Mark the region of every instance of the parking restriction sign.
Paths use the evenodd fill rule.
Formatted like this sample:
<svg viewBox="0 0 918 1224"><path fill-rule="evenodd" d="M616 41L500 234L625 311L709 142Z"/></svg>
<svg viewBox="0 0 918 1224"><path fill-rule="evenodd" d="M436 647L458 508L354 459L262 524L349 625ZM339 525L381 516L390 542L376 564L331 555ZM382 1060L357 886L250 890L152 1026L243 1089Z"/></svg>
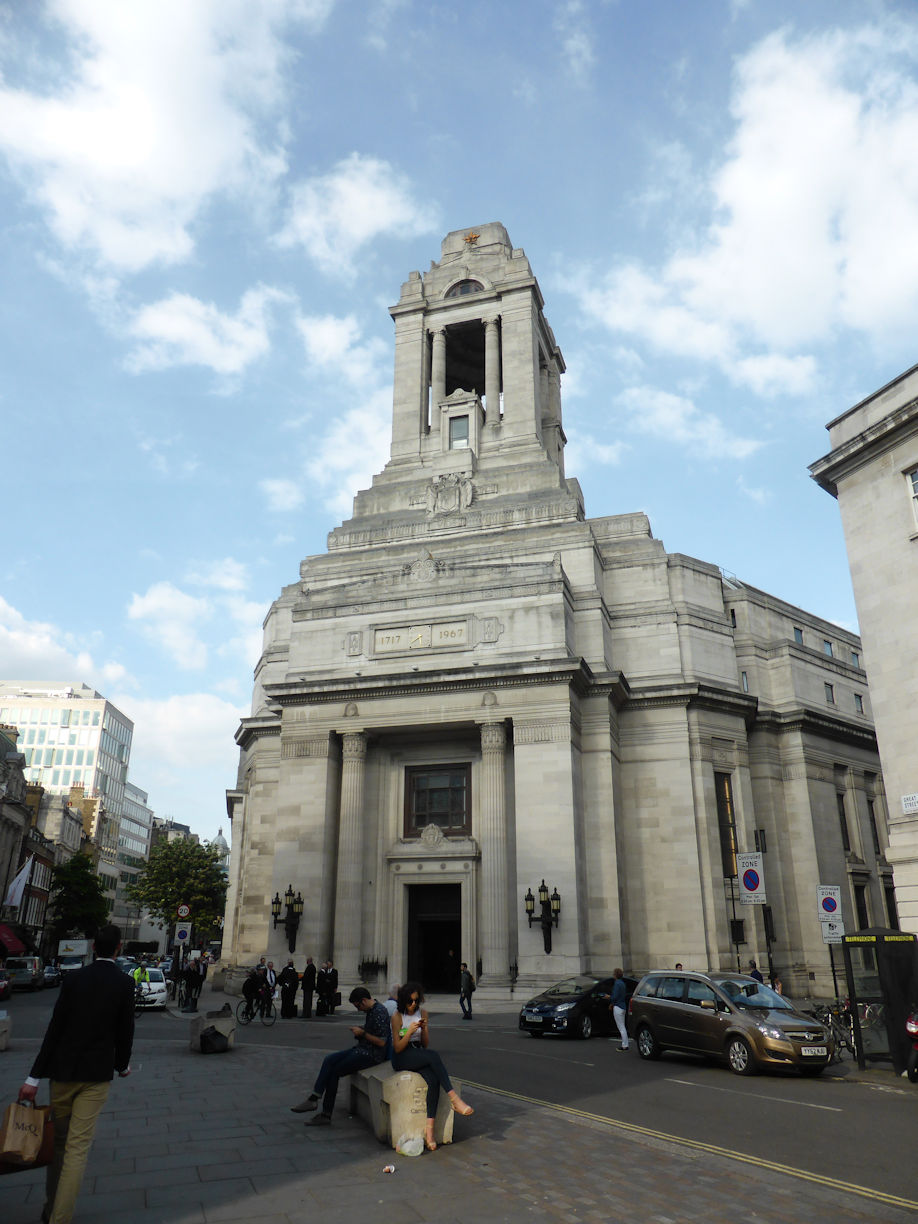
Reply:
<svg viewBox="0 0 918 1224"><path fill-rule="evenodd" d="M738 853L736 857L740 889L740 904L766 904L766 894L763 867L763 856L761 852L751 852L749 853Z"/></svg>
<svg viewBox="0 0 918 1224"><path fill-rule="evenodd" d="M819 920L823 922L835 922L841 918L841 886L830 886L818 885L817 890L817 904Z"/></svg>

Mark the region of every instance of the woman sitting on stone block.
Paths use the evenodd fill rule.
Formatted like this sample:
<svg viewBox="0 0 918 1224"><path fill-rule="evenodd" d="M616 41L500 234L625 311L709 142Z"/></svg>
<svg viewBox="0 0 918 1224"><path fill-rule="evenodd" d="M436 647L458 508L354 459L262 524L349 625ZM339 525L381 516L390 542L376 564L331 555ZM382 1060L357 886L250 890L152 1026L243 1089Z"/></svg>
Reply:
<svg viewBox="0 0 918 1224"><path fill-rule="evenodd" d="M453 1111L464 1116L470 1116L475 1111L460 1098L452 1087L448 1074L440 1056L429 1047L428 1013L419 1007L425 998L419 984L410 982L399 987L396 1010L391 1019L393 1044L392 1064L396 1071L410 1071L418 1073L427 1082L427 1113L425 1137L425 1146L430 1151L436 1150L434 1131L440 1089L447 1093Z"/></svg>

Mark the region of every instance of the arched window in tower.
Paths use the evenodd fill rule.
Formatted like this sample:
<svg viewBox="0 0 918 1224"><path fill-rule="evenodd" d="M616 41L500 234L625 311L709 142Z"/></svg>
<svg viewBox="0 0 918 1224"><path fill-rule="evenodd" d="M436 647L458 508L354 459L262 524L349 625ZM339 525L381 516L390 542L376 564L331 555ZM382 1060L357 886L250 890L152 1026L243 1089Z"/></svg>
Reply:
<svg viewBox="0 0 918 1224"><path fill-rule="evenodd" d="M447 298L453 298L483 291L484 287L480 282L471 279L467 279L457 283L449 288L445 296Z"/></svg>

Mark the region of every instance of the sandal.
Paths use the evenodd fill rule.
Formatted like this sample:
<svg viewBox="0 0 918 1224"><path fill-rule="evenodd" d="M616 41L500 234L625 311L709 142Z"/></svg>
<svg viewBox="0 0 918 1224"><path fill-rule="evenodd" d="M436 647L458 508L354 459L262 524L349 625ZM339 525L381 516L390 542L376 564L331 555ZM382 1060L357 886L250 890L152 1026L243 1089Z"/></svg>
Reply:
<svg viewBox="0 0 918 1224"><path fill-rule="evenodd" d="M465 1103L460 1097L451 1098L451 1106L454 1112L462 1116L471 1116L474 1112L474 1108Z"/></svg>
<svg viewBox="0 0 918 1224"><path fill-rule="evenodd" d="M434 1124L430 1123L426 1129L424 1139L424 1144L426 1149L431 1152L437 1150L437 1144L434 1139Z"/></svg>

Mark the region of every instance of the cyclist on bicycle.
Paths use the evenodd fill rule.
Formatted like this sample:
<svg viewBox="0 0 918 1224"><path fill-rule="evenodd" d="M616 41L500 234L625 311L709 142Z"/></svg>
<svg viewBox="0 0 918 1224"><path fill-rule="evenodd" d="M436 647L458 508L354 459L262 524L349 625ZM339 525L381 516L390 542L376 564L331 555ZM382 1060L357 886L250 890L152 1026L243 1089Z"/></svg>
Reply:
<svg viewBox="0 0 918 1224"><path fill-rule="evenodd" d="M139 963L133 971L132 975L135 985L135 1001L141 1002L144 992L144 986L149 983L150 979L147 967L144 963Z"/></svg>
<svg viewBox="0 0 918 1224"><path fill-rule="evenodd" d="M250 1018L254 1016L256 1009L256 1003L259 1008L263 1008L264 1004L262 997L263 992L267 987L265 974L260 966L250 971L243 985L242 992L247 1004L246 1010Z"/></svg>

